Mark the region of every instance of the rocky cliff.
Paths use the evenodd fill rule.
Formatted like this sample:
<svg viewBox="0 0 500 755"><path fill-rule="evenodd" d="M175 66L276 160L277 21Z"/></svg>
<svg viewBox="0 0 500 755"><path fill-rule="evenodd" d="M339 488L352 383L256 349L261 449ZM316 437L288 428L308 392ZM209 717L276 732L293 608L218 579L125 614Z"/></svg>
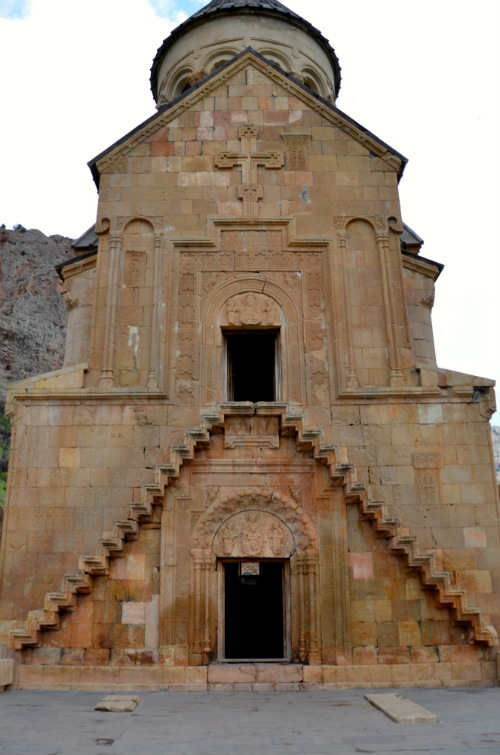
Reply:
<svg viewBox="0 0 500 755"><path fill-rule="evenodd" d="M0 528L5 487L9 441L9 422L3 415L6 388L8 383L58 368L63 365L66 321L66 310L61 292L62 283L54 268L59 263L74 256L71 246L72 240L58 235L48 237L38 230L27 230L20 225L11 231L0 225Z"/></svg>
<svg viewBox="0 0 500 755"><path fill-rule="evenodd" d="M48 237L38 230L27 230L18 225L14 231L0 226L0 404L4 403L6 383L59 368L63 364L66 317L66 311L61 293L63 284L55 270L55 265L74 256L71 246L72 240L58 235Z"/></svg>

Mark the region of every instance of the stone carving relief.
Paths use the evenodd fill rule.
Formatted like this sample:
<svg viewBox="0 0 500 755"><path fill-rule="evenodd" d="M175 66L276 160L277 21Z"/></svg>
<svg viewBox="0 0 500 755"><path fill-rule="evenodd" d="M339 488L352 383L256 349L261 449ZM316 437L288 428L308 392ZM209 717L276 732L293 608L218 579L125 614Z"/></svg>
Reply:
<svg viewBox="0 0 500 755"><path fill-rule="evenodd" d="M220 500L216 501L205 510L194 526L192 541L195 548L209 549L213 546L219 533L224 533L226 524L230 519L247 515L253 512L260 515L258 521L266 524L266 537L270 538L268 548L276 547L281 538L280 530L275 528L281 526L285 535L291 539L283 541L283 549L292 548L292 551L315 553L317 549L317 536L310 518L294 499L272 490L259 488L250 488L234 492ZM252 522L245 518L241 519L239 531L236 526L240 520L236 521L234 532L247 532L247 525L257 525L257 521ZM248 538L243 548L252 548L250 535L255 534L253 526L248 528ZM256 554L242 553L242 556L247 557ZM217 548L223 546L217 538ZM270 549L270 557L277 557ZM233 537L227 533L226 539ZM230 547L228 541L225 546ZM226 555L221 550L221 555Z"/></svg>
<svg viewBox="0 0 500 755"><path fill-rule="evenodd" d="M252 292L234 296L227 302L222 311L220 323L222 327L234 326L258 326L265 327L274 326L278 327L282 324L277 305L270 297Z"/></svg>
<svg viewBox="0 0 500 755"><path fill-rule="evenodd" d="M276 417L264 417L256 416L252 417L237 416L235 417L227 417L224 438L224 448L249 447L256 447L279 448L280 444L279 433L279 426Z"/></svg>
<svg viewBox="0 0 500 755"><path fill-rule="evenodd" d="M420 503L424 504L435 505L440 503L440 496L439 491L440 487L439 482L439 471L434 469L415 469L415 480L418 498Z"/></svg>
<svg viewBox="0 0 500 755"><path fill-rule="evenodd" d="M307 147L311 142L311 134L291 133L293 134L280 134L281 138L284 142L286 147L286 169L290 171L301 171L308 170Z"/></svg>
<svg viewBox="0 0 500 755"><path fill-rule="evenodd" d="M372 160L370 165L371 171L394 172L398 172L401 167L401 160L394 155L388 152L384 153L386 154Z"/></svg>
<svg viewBox="0 0 500 755"><path fill-rule="evenodd" d="M128 287L139 287L145 284L146 268L146 252L140 251L126 251L125 255L124 276L124 284Z"/></svg>
<svg viewBox="0 0 500 755"><path fill-rule="evenodd" d="M250 510L236 515L225 521L216 533L213 543L213 552L219 557L289 558L295 549L292 535L290 531L277 517L262 511Z"/></svg>
<svg viewBox="0 0 500 755"><path fill-rule="evenodd" d="M98 166L99 173L101 174L126 173L128 161L126 155L119 155L113 155L99 162Z"/></svg>

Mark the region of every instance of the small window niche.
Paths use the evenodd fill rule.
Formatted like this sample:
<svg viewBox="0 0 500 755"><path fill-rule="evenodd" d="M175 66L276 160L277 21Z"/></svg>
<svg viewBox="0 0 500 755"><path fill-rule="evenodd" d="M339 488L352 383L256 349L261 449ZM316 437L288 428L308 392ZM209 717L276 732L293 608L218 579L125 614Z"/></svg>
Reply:
<svg viewBox="0 0 500 755"><path fill-rule="evenodd" d="M227 360L227 389L228 401L235 402L272 402L280 400L279 391L279 343L278 332L266 330L259 331L225 332Z"/></svg>

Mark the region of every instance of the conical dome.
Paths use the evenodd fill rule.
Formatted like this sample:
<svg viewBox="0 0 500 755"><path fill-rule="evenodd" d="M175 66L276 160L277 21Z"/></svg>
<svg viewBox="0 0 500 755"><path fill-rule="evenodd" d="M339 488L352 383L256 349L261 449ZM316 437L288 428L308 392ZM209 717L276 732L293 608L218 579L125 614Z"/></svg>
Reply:
<svg viewBox="0 0 500 755"><path fill-rule="evenodd" d="M250 46L324 97L334 102L339 91L341 78L339 62L335 52L321 32L301 17L276 0L213 0L175 29L158 49L151 70L151 86L155 99L160 106L180 95L184 91L246 48Z"/></svg>

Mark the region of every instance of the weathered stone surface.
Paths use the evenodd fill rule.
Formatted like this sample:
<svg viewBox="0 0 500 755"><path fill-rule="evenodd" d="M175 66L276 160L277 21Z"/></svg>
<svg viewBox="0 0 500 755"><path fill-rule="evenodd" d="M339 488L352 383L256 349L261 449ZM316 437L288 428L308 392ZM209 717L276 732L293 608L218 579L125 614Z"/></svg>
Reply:
<svg viewBox="0 0 500 755"><path fill-rule="evenodd" d="M134 710L142 699L138 696L128 695L108 695L96 704L93 710L112 712L129 712Z"/></svg>
<svg viewBox="0 0 500 755"><path fill-rule="evenodd" d="M421 706L411 701L400 695L388 693L382 694L368 694L364 696L370 703L383 712L390 718L397 723L439 723L439 718Z"/></svg>
<svg viewBox="0 0 500 755"><path fill-rule="evenodd" d="M3 691L6 686L12 684L14 675L14 661L11 659L0 659L0 692Z"/></svg>
<svg viewBox="0 0 500 755"><path fill-rule="evenodd" d="M6 385L11 382L56 369L63 365L67 314L62 295L62 283L54 268L56 264L61 263L75 255L71 247L72 240L61 236L46 236L38 230L14 230L0 229L1 260L0 265L0 405L4 404Z"/></svg>
<svg viewBox="0 0 500 755"><path fill-rule="evenodd" d="M99 179L98 254L63 266L64 291L70 311L65 366L12 387L8 399L14 427L0 594L0 640L25 653L26 666L39 664L43 684L137 684L248 685L263 691L296 684L412 685L491 681L495 628L500 626L497 571L499 540L488 418L493 410L492 381L437 368L430 315L439 265L400 249L401 219L398 191L401 156L310 92L312 71L298 71L306 89L248 50L221 67L221 42L200 22L199 56L213 46L210 72L197 68L177 80L163 57L159 100L182 94L178 87L197 85L99 157L93 168ZM283 22L301 61L303 35ZM312 90L327 95L329 85L322 72ZM29 653L38 644L61 653ZM187 670L208 666L206 677Z"/></svg>

